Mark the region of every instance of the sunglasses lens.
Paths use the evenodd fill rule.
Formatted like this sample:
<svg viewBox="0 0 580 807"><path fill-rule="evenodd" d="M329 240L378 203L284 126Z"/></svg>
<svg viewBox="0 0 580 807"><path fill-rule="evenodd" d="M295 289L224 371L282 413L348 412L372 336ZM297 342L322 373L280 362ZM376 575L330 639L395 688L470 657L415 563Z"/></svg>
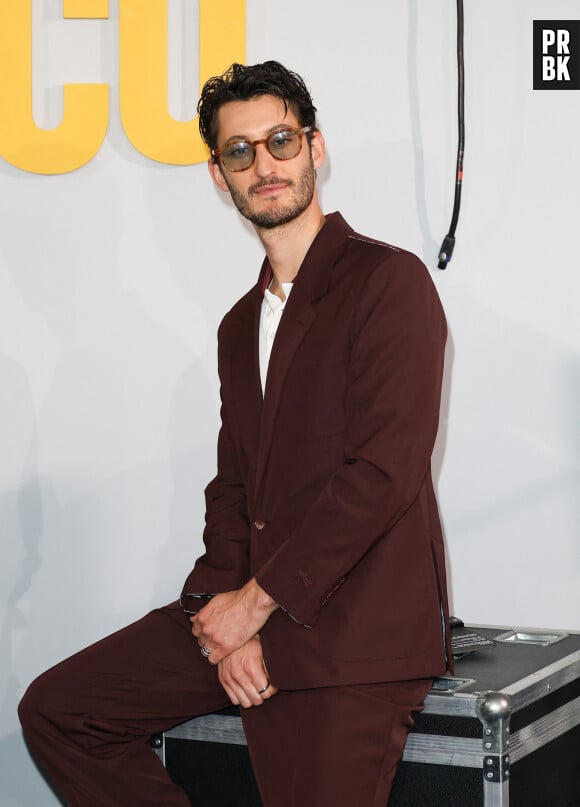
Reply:
<svg viewBox="0 0 580 807"><path fill-rule="evenodd" d="M232 171L238 171L246 169L252 164L254 157L254 148L250 143L243 141L238 141L224 149L221 154L222 160L225 166Z"/></svg>
<svg viewBox="0 0 580 807"><path fill-rule="evenodd" d="M239 140L232 143L219 152L222 162L229 171L242 171L252 166L255 156L255 149L258 144L265 144L270 154L278 160L288 160L294 158L300 153L303 130L296 131L292 130L275 131L267 140L259 140L251 142Z"/></svg>
<svg viewBox="0 0 580 807"><path fill-rule="evenodd" d="M301 135L292 131L281 131L273 134L268 141L268 149L273 156L280 160L286 160L291 159L297 156L300 150L301 144Z"/></svg>

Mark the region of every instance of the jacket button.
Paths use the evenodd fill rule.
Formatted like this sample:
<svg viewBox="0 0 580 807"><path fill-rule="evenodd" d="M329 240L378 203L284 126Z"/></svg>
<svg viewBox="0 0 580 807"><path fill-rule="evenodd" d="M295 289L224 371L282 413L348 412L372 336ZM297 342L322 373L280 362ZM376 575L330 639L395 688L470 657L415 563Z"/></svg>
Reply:
<svg viewBox="0 0 580 807"><path fill-rule="evenodd" d="M262 530L265 526L265 522L262 520L256 520L254 523L255 528L259 530Z"/></svg>

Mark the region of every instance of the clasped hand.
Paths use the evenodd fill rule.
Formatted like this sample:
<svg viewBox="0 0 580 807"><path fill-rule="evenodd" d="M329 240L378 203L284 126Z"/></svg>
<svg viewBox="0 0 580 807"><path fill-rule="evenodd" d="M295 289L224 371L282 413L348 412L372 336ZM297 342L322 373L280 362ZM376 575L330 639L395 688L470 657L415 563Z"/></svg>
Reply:
<svg viewBox="0 0 580 807"><path fill-rule="evenodd" d="M245 708L261 705L264 701L277 693L277 688L270 682L264 663L260 638L256 635L240 648L232 653L218 664L218 677L226 693L234 705L240 705Z"/></svg>
<svg viewBox="0 0 580 807"><path fill-rule="evenodd" d="M218 666L219 678L232 703L246 707L261 704L265 697L269 697L277 691L272 685L265 689L269 682L264 666L260 640L257 634L278 606L253 578L242 589L216 595L197 614L190 617L192 631L210 664Z"/></svg>

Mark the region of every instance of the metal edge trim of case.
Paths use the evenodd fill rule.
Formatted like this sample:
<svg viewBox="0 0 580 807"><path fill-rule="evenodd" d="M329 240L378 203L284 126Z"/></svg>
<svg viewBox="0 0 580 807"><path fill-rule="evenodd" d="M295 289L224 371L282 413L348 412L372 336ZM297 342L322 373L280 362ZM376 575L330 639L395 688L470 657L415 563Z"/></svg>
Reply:
<svg viewBox="0 0 580 807"><path fill-rule="evenodd" d="M580 724L580 696L575 699L517 731L509 739L509 753L512 764L566 733Z"/></svg>
<svg viewBox="0 0 580 807"><path fill-rule="evenodd" d="M403 756L404 761L452 766L482 768L484 754L480 739L417 734L411 733L407 739ZM509 739L509 754L511 765L572 729L580 724L580 696L574 700L516 732ZM232 716L206 715L192 720L166 732L165 737L170 738L243 745L247 745L241 718Z"/></svg>
<svg viewBox="0 0 580 807"><path fill-rule="evenodd" d="M503 688L501 692L511 696L512 700L512 713L518 711L549 693L564 686L580 677L580 651L576 651L516 682ZM453 716L476 717L479 699L486 694L482 692L466 693L462 692L450 693L436 693L432 691L426 698L423 713Z"/></svg>
<svg viewBox="0 0 580 807"><path fill-rule="evenodd" d="M512 697L512 708L515 712L536 701L543 696L575 680L580 677L580 651L576 651L501 690Z"/></svg>
<svg viewBox="0 0 580 807"><path fill-rule="evenodd" d="M499 782L491 781L484 779L484 783L483 787L484 791L484 807L508 807L509 803L509 781L507 780Z"/></svg>
<svg viewBox="0 0 580 807"><path fill-rule="evenodd" d="M150 742L151 747L159 758L164 766L166 765L164 733L159 733L152 736Z"/></svg>
<svg viewBox="0 0 580 807"><path fill-rule="evenodd" d="M453 694L435 694L431 693L427 696L422 713L427 714L447 715L469 717L477 717L477 704L481 696L481 692L467 693L458 692Z"/></svg>
<svg viewBox="0 0 580 807"><path fill-rule="evenodd" d="M209 714L191 720L165 732L165 738L193 740L208 742L243 745L247 744L242 722L240 717Z"/></svg>
<svg viewBox="0 0 580 807"><path fill-rule="evenodd" d="M452 766L481 768L483 756L481 740L472 738L463 738L434 735L410 734L405 747L403 759L410 762L424 762ZM246 740L241 719L235 716L222 716L210 714L197 718L167 731L164 737L168 739L180 739L219 743L246 745Z"/></svg>
<svg viewBox="0 0 580 807"><path fill-rule="evenodd" d="M481 769L483 764L483 755L481 739L473 738L463 738L438 735L416 734L409 734L404 750L403 757L404 762L413 762L475 768Z"/></svg>

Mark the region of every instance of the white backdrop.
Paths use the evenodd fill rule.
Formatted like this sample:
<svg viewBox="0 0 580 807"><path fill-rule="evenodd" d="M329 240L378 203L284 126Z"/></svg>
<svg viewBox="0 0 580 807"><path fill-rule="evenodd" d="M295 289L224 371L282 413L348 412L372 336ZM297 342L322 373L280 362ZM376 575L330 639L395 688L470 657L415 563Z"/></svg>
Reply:
<svg viewBox="0 0 580 807"><path fill-rule="evenodd" d="M23 173L0 160L0 506L2 550L0 568L0 804L4 807L48 807L57 803L32 766L21 739L15 708L29 681L48 666L175 595L201 548L204 485L214 473L218 402L215 333L221 316L254 281L262 253L251 231L210 184L205 166L172 167L147 160L127 143L118 115L118 7L111 0L109 21L62 21L59 1L34 0L34 110L39 126L57 126L62 112L62 83L107 81L111 86L110 124L104 147L87 166L71 174L48 177ZM446 273L436 270L437 252L451 215L456 142L455 2L407 0L293 0L292 5L247 0L247 61L276 58L305 76L318 106L330 158L319 176L324 210L339 209L356 229L418 252L431 270L447 311L450 333L441 429L433 463L448 547L454 612L470 622L580 629L580 345L578 235L580 216L580 92L532 91L532 19L580 19L580 0L466 1L467 142L464 195L455 255ZM193 116L197 94L196 1L170 0L170 110L183 120Z"/></svg>

